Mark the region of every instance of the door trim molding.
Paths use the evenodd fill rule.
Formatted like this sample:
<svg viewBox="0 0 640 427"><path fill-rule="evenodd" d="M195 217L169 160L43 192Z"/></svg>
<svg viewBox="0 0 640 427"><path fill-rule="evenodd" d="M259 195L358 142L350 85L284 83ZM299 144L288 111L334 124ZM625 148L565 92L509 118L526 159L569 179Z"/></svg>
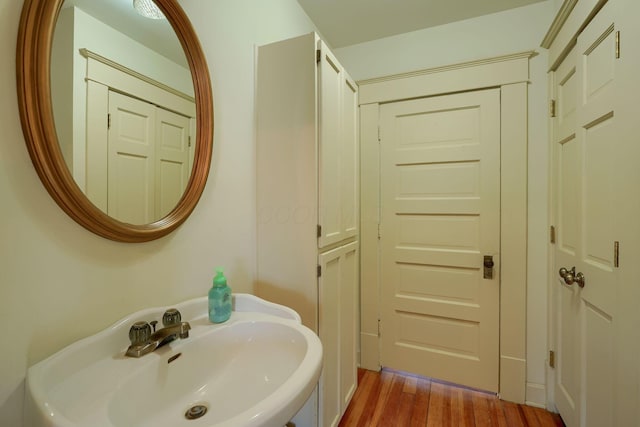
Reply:
<svg viewBox="0 0 640 427"><path fill-rule="evenodd" d="M379 144L378 129L380 104L405 99L497 87L501 89L501 211L500 230L501 234L500 355L500 368L499 395L503 399L524 404L526 388L526 348L527 226L527 143L529 59L536 54L531 51L523 54L509 55L418 72L359 82L360 88L361 184L361 322L360 340L361 346L361 368L380 370L378 327L380 299L380 259L378 233L380 197L379 184Z"/></svg>

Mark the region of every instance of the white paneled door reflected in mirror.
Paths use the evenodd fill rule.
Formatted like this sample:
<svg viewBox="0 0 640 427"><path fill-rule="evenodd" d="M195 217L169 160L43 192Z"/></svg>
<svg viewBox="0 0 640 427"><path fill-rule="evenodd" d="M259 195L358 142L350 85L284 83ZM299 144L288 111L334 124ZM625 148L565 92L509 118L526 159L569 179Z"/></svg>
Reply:
<svg viewBox="0 0 640 427"><path fill-rule="evenodd" d="M192 149L191 121L195 121L195 105L190 71L180 43L169 23L152 1L141 10L148 15L144 16L133 6L147 4L140 2L116 2L105 0L64 0L55 28L51 58L52 103L56 131L65 162L76 183L94 205L115 219L132 224L144 224L159 220L171 211L181 197L189 178Z"/></svg>

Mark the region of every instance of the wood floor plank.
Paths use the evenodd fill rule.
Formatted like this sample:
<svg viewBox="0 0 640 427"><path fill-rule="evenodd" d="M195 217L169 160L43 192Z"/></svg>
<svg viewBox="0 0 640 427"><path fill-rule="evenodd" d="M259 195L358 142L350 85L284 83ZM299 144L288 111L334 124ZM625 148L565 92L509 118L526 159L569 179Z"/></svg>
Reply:
<svg viewBox="0 0 640 427"><path fill-rule="evenodd" d="M416 393L416 390L418 378L414 377L408 377L406 378L405 379L405 383L402 391L405 393L409 393L414 394Z"/></svg>
<svg viewBox="0 0 640 427"><path fill-rule="evenodd" d="M418 378L416 385L416 393L415 404L412 410L410 425L412 427L422 427L426 426L430 396L431 381L425 378Z"/></svg>
<svg viewBox="0 0 640 427"><path fill-rule="evenodd" d="M494 394L475 390L397 371L383 370L379 373L370 371L358 370L359 384L354 396L339 425L341 427L505 427L565 427L558 415L541 409L499 400Z"/></svg>
<svg viewBox="0 0 640 427"><path fill-rule="evenodd" d="M381 386L379 395L370 422L367 426L373 427L377 426L381 418L386 405L389 394L395 373L383 370L380 374L380 378Z"/></svg>
<svg viewBox="0 0 640 427"><path fill-rule="evenodd" d="M415 406L416 394L414 393L402 392L401 395L397 415L394 421L392 419L392 423L386 425L411 426L412 410Z"/></svg>
<svg viewBox="0 0 640 427"><path fill-rule="evenodd" d="M376 425L381 426L389 426L394 425L398 417L401 405L404 385L405 385L405 378L401 375L394 374L390 381L389 392L381 414L379 422L372 424L372 427Z"/></svg>
<svg viewBox="0 0 640 427"><path fill-rule="evenodd" d="M517 404L510 402L502 402L502 404L508 427L528 427L523 415Z"/></svg>
<svg viewBox="0 0 640 427"><path fill-rule="evenodd" d="M476 427L498 427L497 420L493 419L490 411L489 398L488 394L482 393L474 393L472 396L472 401L474 413L474 422Z"/></svg>
<svg viewBox="0 0 640 427"><path fill-rule="evenodd" d="M561 427L565 427L559 415L552 413L541 408L531 407L532 411L536 414L538 421L540 425L548 426Z"/></svg>
<svg viewBox="0 0 640 427"><path fill-rule="evenodd" d="M373 379L371 391L367 395L366 402L363 409L362 416L356 420L355 424L345 424L349 426L354 425L360 427L366 427L370 425L370 421L379 400L380 392L382 387L381 374L379 373L372 373L372 377ZM353 403L352 401L350 405Z"/></svg>
<svg viewBox="0 0 640 427"><path fill-rule="evenodd" d="M509 427L504 409L504 407L500 401L496 398L490 400L490 405L493 421L494 419L494 425L497 425L499 427Z"/></svg>
<svg viewBox="0 0 640 427"><path fill-rule="evenodd" d="M458 426L463 427L463 389L456 387L450 387L449 390L451 403L450 408L450 416L451 422L449 423L453 426Z"/></svg>
<svg viewBox="0 0 640 427"><path fill-rule="evenodd" d="M477 392L465 389L462 389L462 410L461 421L460 426L469 427L475 427L474 407L473 406L472 395Z"/></svg>
<svg viewBox="0 0 640 427"><path fill-rule="evenodd" d="M450 400L449 391L445 385L435 382L431 382L431 392L428 410L427 427L447 427L451 425L450 412L451 403Z"/></svg>
<svg viewBox="0 0 640 427"><path fill-rule="evenodd" d="M533 426L540 425L541 421L538 416L536 409L530 406L526 406L522 405L521 408L523 414L526 422L529 426Z"/></svg>
<svg viewBox="0 0 640 427"><path fill-rule="evenodd" d="M370 394L371 394L374 389L374 384L378 379L377 373L360 369L358 372L358 386L352 399L351 403L346 410L340 423L340 425L353 425L357 424L356 420L360 419L365 408Z"/></svg>

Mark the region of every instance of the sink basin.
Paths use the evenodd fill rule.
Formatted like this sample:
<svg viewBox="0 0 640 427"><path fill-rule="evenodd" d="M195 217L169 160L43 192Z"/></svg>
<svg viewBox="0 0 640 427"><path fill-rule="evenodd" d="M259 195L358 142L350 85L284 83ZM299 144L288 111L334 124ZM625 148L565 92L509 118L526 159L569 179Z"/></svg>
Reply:
<svg viewBox="0 0 640 427"><path fill-rule="evenodd" d="M234 298L234 310L229 321L218 325L211 324L207 317L207 298L199 298L174 306L191 325L190 338L177 340L138 359L124 356L128 344L128 329L135 321L159 319L166 308L149 309L131 315L104 331L75 343L29 369L27 376L27 397L25 418L29 427L65 427L78 426L109 427L144 427L283 426L299 411L315 388L321 371L322 349L318 336L301 324L299 315L289 308L267 302L252 295L236 294Z"/></svg>

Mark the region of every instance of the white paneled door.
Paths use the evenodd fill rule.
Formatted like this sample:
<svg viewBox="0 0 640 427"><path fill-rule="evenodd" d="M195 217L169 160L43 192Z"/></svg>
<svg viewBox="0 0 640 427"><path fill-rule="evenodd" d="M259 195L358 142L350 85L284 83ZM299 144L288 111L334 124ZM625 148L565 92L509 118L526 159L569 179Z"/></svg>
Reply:
<svg viewBox="0 0 640 427"><path fill-rule="evenodd" d="M184 193L190 174L190 142L191 122L189 118L154 105L148 102L109 90L109 117L107 174L108 214L121 221L136 224L143 224L155 221L167 215L176 205Z"/></svg>
<svg viewBox="0 0 640 427"><path fill-rule="evenodd" d="M500 89L491 89L384 104L380 107L381 163L381 311L380 316L381 362L383 366L412 372L494 392L498 391L499 346L500 244Z"/></svg>
<svg viewBox="0 0 640 427"><path fill-rule="evenodd" d="M555 313L555 351L557 355L554 390L556 405L567 426L614 426L614 330L617 283L615 222L617 197L622 196L614 184L617 134L613 94L615 60L615 30L608 6L605 6L579 36L577 44L555 72L554 87L557 103L557 113L554 122L553 150L554 156L554 214L557 238L554 247L555 279L553 285Z"/></svg>
<svg viewBox="0 0 640 427"><path fill-rule="evenodd" d="M110 120L108 142L108 214L120 221L135 224L143 224L153 222L154 218L154 187L154 170L156 158L155 145L155 133L156 129L154 105L110 90L109 95L109 114Z"/></svg>
<svg viewBox="0 0 640 427"><path fill-rule="evenodd" d="M356 310L358 287L358 242L353 242L320 254L318 262L322 272L318 280L318 298L319 336L323 344L323 368L319 383L321 401L319 419L319 425L323 427L334 427L338 425L342 416L345 412L357 387L356 352Z"/></svg>
<svg viewBox="0 0 640 427"><path fill-rule="evenodd" d="M156 205L156 220L170 213L177 204L183 194L190 176L190 122L189 118L161 108L156 108L156 163L155 167L156 193L155 201Z"/></svg>

